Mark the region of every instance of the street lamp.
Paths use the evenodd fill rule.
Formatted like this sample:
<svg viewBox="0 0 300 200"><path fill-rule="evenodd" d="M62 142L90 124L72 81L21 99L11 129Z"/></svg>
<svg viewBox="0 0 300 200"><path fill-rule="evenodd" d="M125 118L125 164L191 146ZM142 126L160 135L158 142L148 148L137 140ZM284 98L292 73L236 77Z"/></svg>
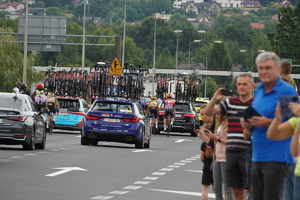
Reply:
<svg viewBox="0 0 300 200"><path fill-rule="evenodd" d="M124 67L125 52L125 42L126 32L125 34L126 28L126 0L124 0L124 19L123 34L123 42L122 57L122 67Z"/></svg>
<svg viewBox="0 0 300 200"><path fill-rule="evenodd" d="M178 37L177 35L177 39L176 52L176 57L175 70L175 74L177 74L177 70L178 58ZM182 30L176 30L173 32L178 33L182 33Z"/></svg>
<svg viewBox="0 0 300 200"><path fill-rule="evenodd" d="M153 52L154 50L153 57L153 66L152 70L153 68L152 74L153 72L152 83L152 96L154 96L154 78L156 71L155 65L156 63L156 29L157 25L156 20L156 13L155 11L154 13L154 48ZM156 12L156 6L157 0L155 2L155 10Z"/></svg>

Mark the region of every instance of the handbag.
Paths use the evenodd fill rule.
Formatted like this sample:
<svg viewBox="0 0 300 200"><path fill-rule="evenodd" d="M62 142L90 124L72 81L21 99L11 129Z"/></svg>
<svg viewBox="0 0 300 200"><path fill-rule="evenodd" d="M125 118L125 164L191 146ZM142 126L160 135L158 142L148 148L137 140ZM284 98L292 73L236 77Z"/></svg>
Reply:
<svg viewBox="0 0 300 200"><path fill-rule="evenodd" d="M298 155L296 166L294 172L295 175L299 177L300 177L300 155Z"/></svg>

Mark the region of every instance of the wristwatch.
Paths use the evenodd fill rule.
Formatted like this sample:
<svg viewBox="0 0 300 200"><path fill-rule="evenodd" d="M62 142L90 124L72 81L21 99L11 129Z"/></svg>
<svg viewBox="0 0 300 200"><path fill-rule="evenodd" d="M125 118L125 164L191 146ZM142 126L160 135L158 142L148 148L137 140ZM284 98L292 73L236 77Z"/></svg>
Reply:
<svg viewBox="0 0 300 200"><path fill-rule="evenodd" d="M217 142L221 142L221 138L220 136L217 140Z"/></svg>

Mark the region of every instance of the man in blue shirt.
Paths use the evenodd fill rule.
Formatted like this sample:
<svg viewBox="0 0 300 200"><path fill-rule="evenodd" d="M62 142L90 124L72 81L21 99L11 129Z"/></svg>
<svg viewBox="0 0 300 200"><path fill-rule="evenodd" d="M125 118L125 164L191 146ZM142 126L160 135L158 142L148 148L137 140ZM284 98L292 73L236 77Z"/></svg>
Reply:
<svg viewBox="0 0 300 200"><path fill-rule="evenodd" d="M292 158L290 154L288 154L290 146L291 137L287 139L279 141L268 139L266 135L268 127L275 116L275 112L276 106L281 96L293 96L297 95L293 87L283 81L279 75L280 59L274 52L265 52L258 55L256 59L256 63L258 71L259 78L262 83L257 87L252 105L254 109L258 111L261 116L260 117L256 116L252 117L246 121L242 118L241 120L243 128L248 132L252 132L252 145L253 149L252 160L252 188L253 200L281 200L282 198L284 181L287 171L287 164Z"/></svg>

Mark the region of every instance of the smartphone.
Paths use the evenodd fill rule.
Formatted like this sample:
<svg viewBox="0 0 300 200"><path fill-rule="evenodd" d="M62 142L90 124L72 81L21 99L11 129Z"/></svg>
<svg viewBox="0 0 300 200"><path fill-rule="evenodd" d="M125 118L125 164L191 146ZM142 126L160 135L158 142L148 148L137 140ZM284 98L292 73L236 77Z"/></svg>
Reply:
<svg viewBox="0 0 300 200"><path fill-rule="evenodd" d="M251 106L249 106L249 107L244 110L243 110L239 112L243 117L246 121L248 121L246 120L254 116L262 116Z"/></svg>
<svg viewBox="0 0 300 200"><path fill-rule="evenodd" d="M290 118L294 116L294 115L290 109L289 106L290 102L296 102L296 104L299 100L298 96L280 96L280 104L282 112L282 116L288 118Z"/></svg>
<svg viewBox="0 0 300 200"><path fill-rule="evenodd" d="M221 94L225 96L233 96L233 91L228 89L223 89L222 91L221 89Z"/></svg>

